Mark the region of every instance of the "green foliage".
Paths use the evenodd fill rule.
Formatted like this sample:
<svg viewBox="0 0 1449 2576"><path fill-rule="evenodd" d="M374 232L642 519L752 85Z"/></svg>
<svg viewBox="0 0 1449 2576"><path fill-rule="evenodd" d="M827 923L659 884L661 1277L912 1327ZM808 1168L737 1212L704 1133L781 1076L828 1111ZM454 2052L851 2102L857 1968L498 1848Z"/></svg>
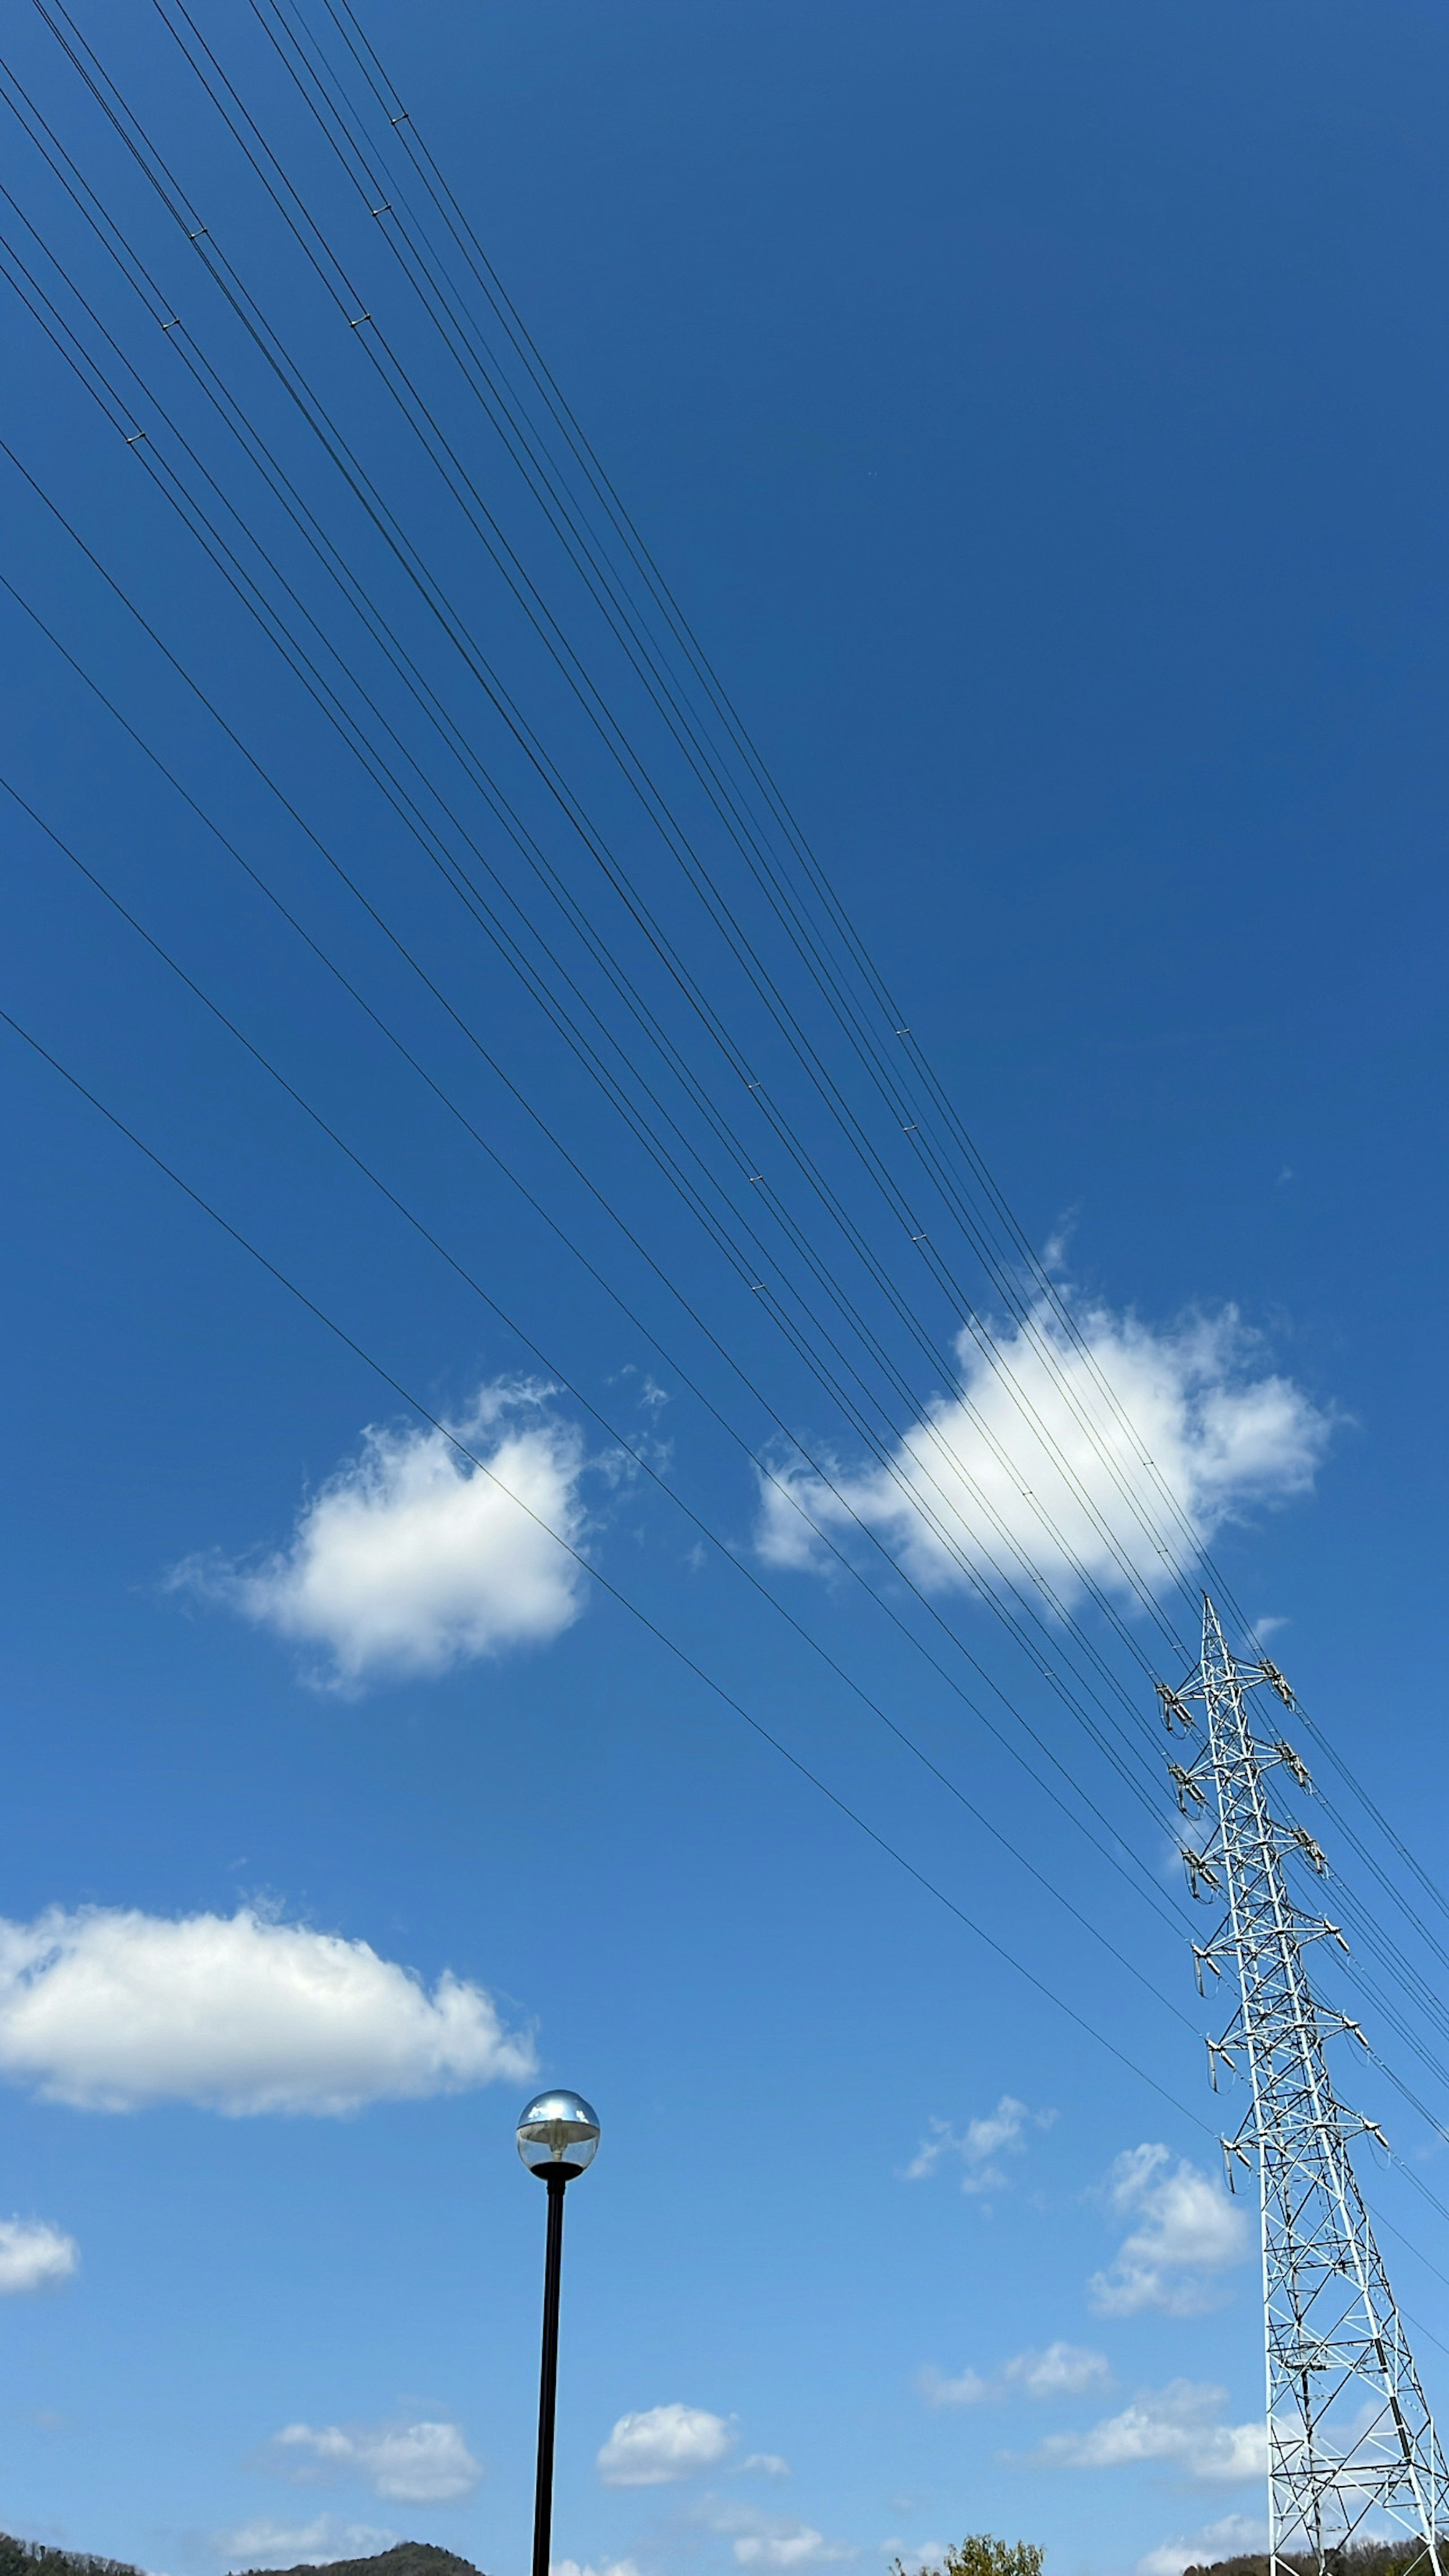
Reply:
<svg viewBox="0 0 1449 2576"><path fill-rule="evenodd" d="M40 2543L21 2540L0 2531L0 2576L139 2576L139 2571L123 2562L117 2562L105 2557L67 2551Z"/></svg>
<svg viewBox="0 0 1449 2576"><path fill-rule="evenodd" d="M1022 2541L1009 2543L985 2534L969 2535L959 2543L947 2548L941 2570L921 2570L921 2576L1041 2576L1044 2554L1042 2547ZM894 2563L894 2576L905 2576L898 2558Z"/></svg>

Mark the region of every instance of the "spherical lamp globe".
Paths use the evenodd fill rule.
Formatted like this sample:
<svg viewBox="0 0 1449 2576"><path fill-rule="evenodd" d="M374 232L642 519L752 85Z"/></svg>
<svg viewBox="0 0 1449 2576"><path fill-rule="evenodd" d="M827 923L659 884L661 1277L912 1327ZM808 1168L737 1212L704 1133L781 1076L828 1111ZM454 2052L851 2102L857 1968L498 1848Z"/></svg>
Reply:
<svg viewBox="0 0 1449 2576"><path fill-rule="evenodd" d="M545 2180L551 2171L565 2181L574 2179L588 2167L597 2152L600 2133L598 2117L588 2102L572 2091L552 2090L535 2097L522 2112L517 2131L518 2152L525 2165Z"/></svg>

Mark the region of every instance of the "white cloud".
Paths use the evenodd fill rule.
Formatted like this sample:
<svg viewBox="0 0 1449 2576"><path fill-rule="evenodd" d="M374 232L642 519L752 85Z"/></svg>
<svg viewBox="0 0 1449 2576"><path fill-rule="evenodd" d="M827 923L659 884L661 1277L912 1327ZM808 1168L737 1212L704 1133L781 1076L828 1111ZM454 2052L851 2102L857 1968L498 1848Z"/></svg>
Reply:
<svg viewBox="0 0 1449 2576"><path fill-rule="evenodd" d="M1145 2391L1117 2415L1103 2419L1084 2432L1050 2435L1030 2457L1037 2464L1075 2469L1101 2469L1146 2462L1168 2462L1202 2483L1230 2483L1265 2477L1268 2463L1266 2428L1261 2419L1234 2426L1215 2420L1226 2393L1222 2388L1177 2380L1161 2391Z"/></svg>
<svg viewBox="0 0 1449 2576"><path fill-rule="evenodd" d="M430 1994L418 1977L379 1956L367 1943L263 1918L253 1911L166 1919L120 1909L89 1908L70 1913L54 1908L27 1925L0 1920L0 2074L77 2108L116 2111L177 2099L232 2114L271 2112L346 2113L371 2100L457 2093L498 2078L524 2079L535 2069L531 2044L505 2029L486 1991L445 1972Z"/></svg>
<svg viewBox="0 0 1449 2576"><path fill-rule="evenodd" d="M931 2366L919 2373L918 2384L929 2403L939 2406L968 2406L997 2401L1017 2391L1034 2400L1051 2400L1074 2396L1111 2385L1111 2372L1105 2355L1058 2340L1043 2350L1030 2348L1008 2359L994 2376L986 2377L969 2368L957 2378L945 2379Z"/></svg>
<svg viewBox="0 0 1449 2576"><path fill-rule="evenodd" d="M970 2196L1008 2187L1007 2176L993 2160L1001 2152L1017 2155L1025 2152L1025 2129L1028 2124L1043 2129L1050 2127L1057 2117L1055 2110L1031 2112L1023 2102L1004 2093L993 2112L970 2120L964 2132L958 2134L946 2120L932 2118L928 2134L900 2178L913 2181L931 2176L946 2157L959 2157L965 2167L959 2187Z"/></svg>
<svg viewBox="0 0 1449 2576"><path fill-rule="evenodd" d="M1131 2315L1153 2307L1178 2316L1197 2314L1217 2303L1222 2294L1213 2277L1247 2258L1253 2247L1248 2215L1217 2183L1185 2160L1173 2167L1169 2150L1162 2144L1143 2144L1116 2158L1106 2181L1111 2207L1136 2221L1111 2265L1088 2281L1089 2298L1099 2314Z"/></svg>
<svg viewBox="0 0 1449 2576"><path fill-rule="evenodd" d="M767 2453L754 2453L737 2465L736 2474L758 2474L774 2479L790 2476L790 2464L781 2456Z"/></svg>
<svg viewBox="0 0 1449 2576"><path fill-rule="evenodd" d="M0 2221L0 2296L26 2293L57 2285L77 2272L80 2251L75 2240L46 2222L16 2220Z"/></svg>
<svg viewBox="0 0 1449 2576"><path fill-rule="evenodd" d="M256 2520L216 2537L218 2551L232 2568L243 2569L326 2563L339 2557L373 2554L394 2544L396 2532L356 2523L345 2523L325 2514L302 2526L285 2526L266 2519Z"/></svg>
<svg viewBox="0 0 1449 2576"><path fill-rule="evenodd" d="M793 2524L766 2531L744 2534L734 2540L733 2553L738 2565L751 2568L784 2569L821 2565L854 2556L854 2552L842 2546L828 2543L821 2532L805 2524Z"/></svg>
<svg viewBox="0 0 1449 2576"><path fill-rule="evenodd" d="M619 2560L602 2560L596 2570L592 2563L581 2564L573 2559L550 2560L550 2576L641 2576L641 2572L631 2557Z"/></svg>
<svg viewBox="0 0 1449 2576"><path fill-rule="evenodd" d="M359 1456L344 1463L302 1510L288 1545L249 1569L212 1557L190 1558L169 1577L170 1587L195 1591L332 1658L330 1678L345 1689L381 1675L433 1675L504 1648L549 1642L580 1615L586 1575L568 1550L581 1548L588 1528L579 1490L585 1462L580 1431L548 1411L546 1386L503 1382L483 1389L468 1414L450 1428L482 1464L475 1468L437 1429L369 1427Z"/></svg>
<svg viewBox="0 0 1449 2576"><path fill-rule="evenodd" d="M1064 1601L1082 1590L1074 1564L1119 1595L1128 1589L1120 1557L1149 1585L1161 1579L1162 1564L1120 1488L1142 1497L1160 1526L1163 1510L1138 1461L1139 1442L1201 1541L1251 1505L1279 1501L1310 1488L1333 1424L1290 1379L1265 1369L1263 1347L1231 1307L1161 1331L1097 1305L1076 1313L1085 1355L1044 1307L1033 1314L1030 1329L998 1332L996 1368L966 1332L956 1346L963 1397L937 1397L901 1438L888 1466L835 1467L827 1484L797 1456L771 1458L760 1478L759 1548L776 1565L823 1571L832 1563L818 1533L847 1544L857 1522L880 1537L914 1581L934 1590L977 1580L1028 1582L1012 1550L1019 1549ZM1137 1440L1104 1407L1097 1371L1112 1388Z"/></svg>
<svg viewBox="0 0 1449 2576"><path fill-rule="evenodd" d="M934 2365L926 2365L918 2375L917 2384L928 2403L937 2406L972 2406L993 2401L1001 2394L999 2384L969 2368L954 2378L943 2377Z"/></svg>
<svg viewBox="0 0 1449 2576"><path fill-rule="evenodd" d="M721 2461L734 2439L732 2420L676 2402L621 2416L597 2456L596 2466L605 2483L614 2486L651 2486L685 2479Z"/></svg>
<svg viewBox="0 0 1449 2576"><path fill-rule="evenodd" d="M1018 2387L1031 2399L1046 2400L1074 2396L1110 2384L1111 2370L1104 2354L1059 2340L1042 2350L1030 2349L1009 2359L1000 2374L1007 2386Z"/></svg>
<svg viewBox="0 0 1449 2576"><path fill-rule="evenodd" d="M1262 2519L1234 2513L1223 2517L1203 2527L1194 2536L1167 2541L1146 2553L1137 2563L1136 2576L1180 2576L1188 2565L1208 2565L1225 2556L1262 2551L1266 2546L1266 2524Z"/></svg>
<svg viewBox="0 0 1449 2576"><path fill-rule="evenodd" d="M471 2455L458 2425L444 2421L424 2421L367 2427L312 2427L300 2422L286 2427L274 2437L274 2451L287 2456L279 2463L299 2480L350 2476L362 2479L381 2497L409 2503L448 2503L473 2493L483 2475L481 2464Z"/></svg>
<svg viewBox="0 0 1449 2576"><path fill-rule="evenodd" d="M828 2541L820 2531L798 2520L767 2514L745 2504L710 2508L707 2516L716 2532L733 2535L733 2554L739 2567L761 2569L788 2569L824 2565L855 2557L856 2550Z"/></svg>

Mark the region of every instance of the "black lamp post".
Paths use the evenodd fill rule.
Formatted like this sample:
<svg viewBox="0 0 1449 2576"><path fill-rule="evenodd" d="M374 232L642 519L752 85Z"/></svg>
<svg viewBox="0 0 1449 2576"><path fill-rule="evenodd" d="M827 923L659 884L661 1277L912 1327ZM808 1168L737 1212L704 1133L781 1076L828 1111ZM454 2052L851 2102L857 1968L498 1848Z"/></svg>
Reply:
<svg viewBox="0 0 1449 2576"><path fill-rule="evenodd" d="M518 2149L523 2162L545 2182L548 2196L538 2450L532 2576L549 2576L559 2309L564 2195L567 2184L588 2168L597 2150L600 2132L597 2117L590 2105L574 2092L552 2091L535 2098L523 2111L517 2130Z"/></svg>

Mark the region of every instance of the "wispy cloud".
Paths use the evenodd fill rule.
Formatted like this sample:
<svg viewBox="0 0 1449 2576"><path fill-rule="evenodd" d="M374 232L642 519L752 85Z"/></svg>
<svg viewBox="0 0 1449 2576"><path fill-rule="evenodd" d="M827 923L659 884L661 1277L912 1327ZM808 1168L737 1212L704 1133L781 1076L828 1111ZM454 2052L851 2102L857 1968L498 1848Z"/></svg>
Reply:
<svg viewBox="0 0 1449 2576"><path fill-rule="evenodd" d="M232 2568L245 2570L306 2564L324 2564L341 2556L374 2554L391 2546L398 2537L393 2531L338 2519L325 2513L302 2525L284 2525L268 2519L255 2519L236 2528L215 2534L216 2550Z"/></svg>
<svg viewBox="0 0 1449 2576"><path fill-rule="evenodd" d="M1106 2357L1099 2352L1058 2340L1042 2350L1030 2348L1008 2359L995 2373L985 2377L970 2368L955 2378L944 2377L929 2365L919 2374L918 2385L929 2403L936 2406L970 2406L999 2401L1016 2394L1039 2401L1067 2398L1110 2387L1112 2375Z"/></svg>
<svg viewBox="0 0 1449 2576"><path fill-rule="evenodd" d="M964 2168L959 2187L970 2196L1008 2188L1008 2177L995 2160L1000 2154L1019 2155L1025 2152L1027 2128L1048 2129L1058 2116L1054 2109L1033 2111L1016 2098L1004 2093L993 2112L971 2119L959 2134L948 2121L933 2118L913 2160L903 2171L902 2180L928 2179L944 2163L959 2159Z"/></svg>
<svg viewBox="0 0 1449 2576"><path fill-rule="evenodd" d="M605 2484L618 2487L653 2486L687 2479L722 2460L734 2441L733 2420L676 2402L621 2416L597 2455L596 2466Z"/></svg>
<svg viewBox="0 0 1449 2576"><path fill-rule="evenodd" d="M928 2404L939 2407L970 2407L995 2401L1004 2393L997 2382L969 2368L954 2376L944 2376L935 2365L927 2364L917 2373L917 2385Z"/></svg>
<svg viewBox="0 0 1449 2576"><path fill-rule="evenodd" d="M1189 2477L1204 2483L1232 2483L1265 2477L1268 2463L1266 2427L1261 2419L1234 2425L1219 2420L1226 2393L1222 2388L1178 2379L1161 2391L1142 2391L1127 2408L1079 2433L1052 2434L1028 2456L1034 2464L1072 2469L1106 2469L1146 2462L1171 2463Z"/></svg>
<svg viewBox="0 0 1449 2576"><path fill-rule="evenodd" d="M854 2556L854 2550L827 2541L819 2530L802 2523L774 2531L742 2535L733 2541L733 2553L738 2565L751 2568L786 2569L824 2565Z"/></svg>
<svg viewBox="0 0 1449 2576"><path fill-rule="evenodd" d="M1199 2313L1219 2303L1223 2295L1217 2276L1246 2259L1252 2249L1251 2228L1243 2209L1216 2183L1188 2161L1174 2162L1163 2144L1145 2143L1117 2157L1107 2177L1106 2191L1112 2209L1134 2222L1111 2265L1088 2282L1090 2302L1101 2315L1128 2315L1154 2308L1179 2317Z"/></svg>
<svg viewBox="0 0 1449 2576"><path fill-rule="evenodd" d="M0 2222L0 2296L23 2294L54 2287L74 2275L79 2265L79 2248L75 2239L46 2222L16 2219Z"/></svg>
<svg viewBox="0 0 1449 2576"><path fill-rule="evenodd" d="M781 2479L790 2475L790 2464L781 2456L768 2453L753 2453L738 2464L734 2473L741 2475L757 2474L773 2479Z"/></svg>
<svg viewBox="0 0 1449 2576"><path fill-rule="evenodd" d="M429 1994L419 1977L379 1956L367 1943L265 1918L245 1907L229 1918L208 1914L170 1919L120 1909L88 1908L70 1914L55 1908L27 1924L0 1921L0 2074L54 2100L87 2110L126 2111L154 2101L180 2100L232 2114L275 2112L342 2114L373 2100L446 2094L532 2074L535 2059L529 2039L507 2031L484 1989L445 1972Z"/></svg>
<svg viewBox="0 0 1449 2576"><path fill-rule="evenodd" d="M1111 2384L1111 2371L1104 2354L1059 2340L1042 2350L1031 2348L1007 2361L1001 2374L1008 2387L1018 2388L1030 2398L1041 2401L1076 2396Z"/></svg>
<svg viewBox="0 0 1449 2576"><path fill-rule="evenodd" d="M886 1466L829 1462L828 1481L797 1454L770 1455L760 1474L757 1543L768 1562L825 1572L833 1562L820 1536L848 1546L861 1526L882 1540L914 1580L928 1588L1031 1581L1020 1560L1028 1559L1061 1601L1078 1597L1085 1576L1119 1594L1161 1578L1161 1559L1122 1489L1147 1501L1150 1521L1162 1517L1140 1462L1149 1456L1200 1541L1252 1506L1280 1502L1311 1487L1333 1425L1293 1381L1267 1367L1265 1347L1231 1308L1162 1330L1099 1306L1078 1310L1079 1347L1044 1306L1019 1329L998 1332L994 1361L964 1332L956 1348L960 1391L939 1396L904 1434ZM1103 1407L1102 1378L1112 1387L1131 1430Z"/></svg>
<svg viewBox="0 0 1449 2576"><path fill-rule="evenodd" d="M315 2428L304 2423L289 2424L274 2437L271 2449L274 2464L300 2484L352 2477L367 2484L381 2497L402 2502L437 2503L454 2501L473 2494L483 2475L481 2464L471 2454L459 2426L448 2421L425 2421L364 2426Z"/></svg>
<svg viewBox="0 0 1449 2576"><path fill-rule="evenodd" d="M580 1615L586 1578L576 1557L588 1530L580 1489L586 1462L580 1431L551 1410L547 1385L501 1381L483 1389L452 1430L479 1464L475 1466L438 1429L370 1427L358 1456L343 1463L301 1511L288 1544L250 1567L205 1554L187 1559L168 1576L169 1587L216 1601L328 1660L311 1676L348 1690L373 1677L439 1674L457 1664L555 1638Z"/></svg>

